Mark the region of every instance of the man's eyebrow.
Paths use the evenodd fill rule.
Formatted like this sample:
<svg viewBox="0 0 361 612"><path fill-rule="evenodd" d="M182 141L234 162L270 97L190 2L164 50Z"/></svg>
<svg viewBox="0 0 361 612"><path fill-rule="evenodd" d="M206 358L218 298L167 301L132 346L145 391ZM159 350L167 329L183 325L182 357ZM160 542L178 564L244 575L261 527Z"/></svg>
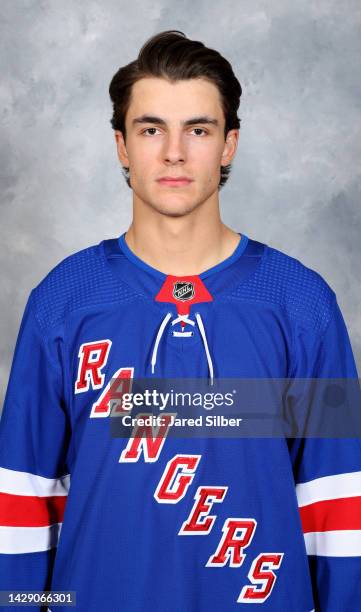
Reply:
<svg viewBox="0 0 361 612"><path fill-rule="evenodd" d="M183 126L188 126L196 124L205 124L217 126L219 125L219 121L216 119L205 115L191 118L181 122ZM160 125L166 125L166 121L159 117L151 115L143 115L132 120L132 125L148 123L152 123Z"/></svg>

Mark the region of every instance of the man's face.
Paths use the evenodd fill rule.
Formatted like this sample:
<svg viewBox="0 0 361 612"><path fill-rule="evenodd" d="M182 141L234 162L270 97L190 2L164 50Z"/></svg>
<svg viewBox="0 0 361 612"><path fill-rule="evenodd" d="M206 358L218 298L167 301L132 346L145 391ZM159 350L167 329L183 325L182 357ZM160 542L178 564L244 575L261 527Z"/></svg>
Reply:
<svg viewBox="0 0 361 612"><path fill-rule="evenodd" d="M192 211L218 191L221 165L228 165L235 154L239 130L229 130L226 143L224 137L225 120L218 88L212 83L204 79L192 79L171 83L165 79L152 77L139 80L133 85L130 105L126 117L126 140L125 145L121 132L116 132L116 138L119 158L123 166L129 167L131 186L136 197L163 215L182 216ZM189 181L179 182L161 181L162 177L187 177Z"/></svg>

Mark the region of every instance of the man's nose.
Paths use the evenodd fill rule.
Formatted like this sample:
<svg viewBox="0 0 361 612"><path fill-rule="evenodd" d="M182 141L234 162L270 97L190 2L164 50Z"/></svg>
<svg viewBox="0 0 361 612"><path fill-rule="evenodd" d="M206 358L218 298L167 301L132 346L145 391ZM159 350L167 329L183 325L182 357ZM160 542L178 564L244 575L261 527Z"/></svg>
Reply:
<svg viewBox="0 0 361 612"><path fill-rule="evenodd" d="M178 132L174 132L176 133L168 134L164 144L164 149L163 153L165 162L175 163L179 161L184 161L186 156L186 148L184 140L184 135Z"/></svg>

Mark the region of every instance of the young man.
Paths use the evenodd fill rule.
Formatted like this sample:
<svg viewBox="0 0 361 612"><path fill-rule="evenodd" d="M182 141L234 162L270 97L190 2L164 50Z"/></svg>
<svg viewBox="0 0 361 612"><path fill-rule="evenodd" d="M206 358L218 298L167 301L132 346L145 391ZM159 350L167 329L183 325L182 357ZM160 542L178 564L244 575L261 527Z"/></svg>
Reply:
<svg viewBox="0 0 361 612"><path fill-rule="evenodd" d="M128 184L133 193L133 219L129 229L118 238L102 241L63 260L31 292L19 331L0 429L0 587L4 590L75 591L76 609L82 612L170 612L227 612L244 609L249 602L261 610L296 612L361 610L361 461L359 440L268 437L183 437L171 436L170 418L181 409L165 408L162 425L133 424L127 438L110 435L110 417L125 414L120 402L135 379L207 379L209 392L219 379L358 378L350 343L334 292L318 274L287 255L228 228L219 217L219 189L226 181L238 142L240 86L229 63L216 52L174 30L156 35L145 44L136 61L118 70L110 85L117 152Z"/></svg>

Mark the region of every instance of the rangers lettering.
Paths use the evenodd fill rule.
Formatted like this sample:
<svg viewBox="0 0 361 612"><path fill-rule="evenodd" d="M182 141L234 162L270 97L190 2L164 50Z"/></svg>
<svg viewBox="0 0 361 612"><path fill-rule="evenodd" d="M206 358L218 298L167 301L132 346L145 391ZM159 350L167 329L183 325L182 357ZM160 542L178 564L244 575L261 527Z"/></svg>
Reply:
<svg viewBox="0 0 361 612"><path fill-rule="evenodd" d="M108 339L98 341L85 343L81 344L78 354L79 360L78 372L77 379L75 383L75 393L81 393L89 390L89 384L90 382L93 389L97 389L102 388L104 381L104 376L101 372L107 361L112 341Z"/></svg>
<svg viewBox="0 0 361 612"><path fill-rule="evenodd" d="M167 464L154 495L155 499L160 503L178 503L186 494L189 487L193 480L195 472L202 455L175 455Z"/></svg>
<svg viewBox="0 0 361 612"><path fill-rule="evenodd" d="M158 427L153 427L150 425L138 425L134 427L132 435L125 448L120 455L119 462L138 462L143 449L145 462L156 462L158 459L166 438L172 418L178 413L163 413L162 425ZM150 415L146 413L143 414L139 413L138 418L145 418Z"/></svg>
<svg viewBox="0 0 361 612"><path fill-rule="evenodd" d="M270 596L277 578L273 571L268 568L272 567L274 570L279 568L283 559L284 553L261 553L253 561L249 572L248 577L252 584L261 585L261 589L254 586L247 586L243 587L237 600L237 603L262 603Z"/></svg>
<svg viewBox="0 0 361 612"><path fill-rule="evenodd" d="M101 394L97 401L93 403L90 415L91 418L102 417L107 417L111 414L113 416L119 416L130 411L122 409L121 400L124 393L129 393L131 389L131 383L133 378L134 368L132 367L123 367L117 370Z"/></svg>
<svg viewBox="0 0 361 612"><path fill-rule="evenodd" d="M223 535L215 554L210 557L205 567L220 567L224 566L229 562L230 567L240 567L245 559L245 555L243 553L243 549L249 546L253 538L257 523L255 519L251 518L228 518L225 522L222 528Z"/></svg>
<svg viewBox="0 0 361 612"><path fill-rule="evenodd" d="M201 486L197 489L194 499L195 499L195 503L187 520L183 523L177 535L206 535L210 533L216 519L215 515L211 516L207 516L212 507L213 503L222 503L229 487ZM209 498L213 501L208 501Z"/></svg>

